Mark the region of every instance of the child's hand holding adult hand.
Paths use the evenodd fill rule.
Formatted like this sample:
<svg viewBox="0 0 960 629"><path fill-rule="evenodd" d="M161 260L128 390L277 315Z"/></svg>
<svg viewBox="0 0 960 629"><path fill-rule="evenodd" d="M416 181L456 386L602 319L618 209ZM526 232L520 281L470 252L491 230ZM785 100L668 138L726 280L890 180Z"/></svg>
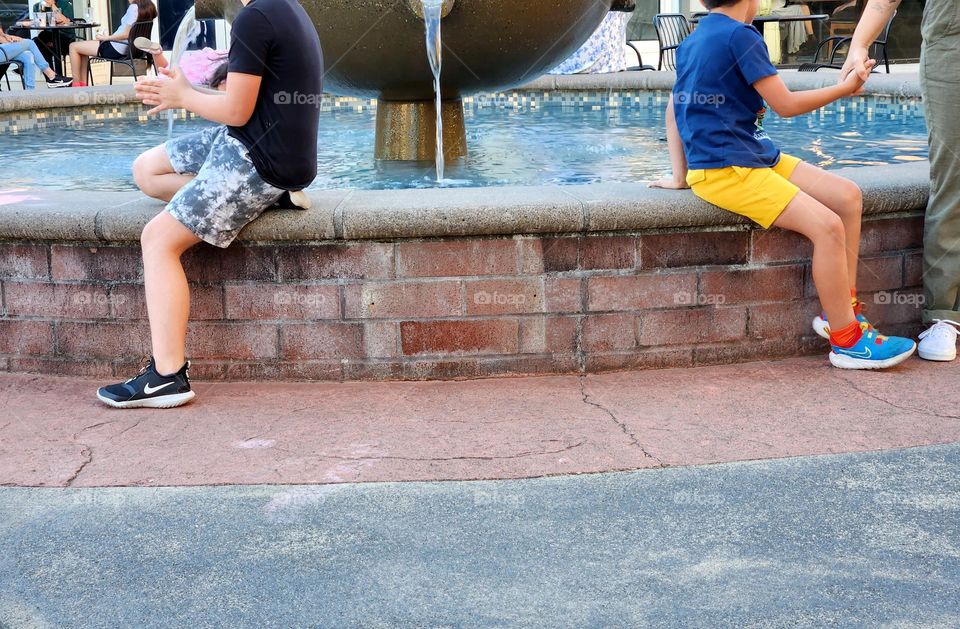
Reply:
<svg viewBox="0 0 960 629"><path fill-rule="evenodd" d="M867 71L865 79L858 71L851 71L841 83L848 91L848 95L853 96L860 94L863 92L866 81L876 64L876 61L872 59L867 59L864 65Z"/></svg>
<svg viewBox="0 0 960 629"><path fill-rule="evenodd" d="M858 46L850 49L840 74L840 79L839 81L842 85L847 80L851 74L855 74L859 76L863 82L867 81L876 63L875 60L871 65L867 65L872 61L869 57L869 52L867 48Z"/></svg>
<svg viewBox="0 0 960 629"><path fill-rule="evenodd" d="M146 105L154 107L146 113L153 115L169 109L183 108L184 95L192 88L181 71L164 68L160 70L162 76L151 78L142 77L136 82L135 89L137 97Z"/></svg>

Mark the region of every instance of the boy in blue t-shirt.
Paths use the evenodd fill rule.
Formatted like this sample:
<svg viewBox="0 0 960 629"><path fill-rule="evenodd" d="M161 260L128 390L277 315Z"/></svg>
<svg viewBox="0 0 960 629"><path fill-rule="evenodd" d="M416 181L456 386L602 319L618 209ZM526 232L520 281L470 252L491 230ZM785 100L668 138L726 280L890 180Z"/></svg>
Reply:
<svg viewBox="0 0 960 629"><path fill-rule="evenodd" d="M763 129L766 102L779 116L790 117L811 112L839 99L860 92L864 82L854 73L838 86L795 93L790 91L776 72L761 34L751 25L761 0L702 0L710 12L677 50L677 79L667 113L668 140L674 176L652 183L653 188L691 189L699 197L722 208L748 218L766 228L774 226L800 233L813 243L813 277L824 312L813 321L816 332L831 342L830 362L837 367L849 369L882 369L901 363L912 355L917 345L910 339L881 336L864 317L855 289L861 225L862 197L859 188L852 182L780 152Z"/></svg>

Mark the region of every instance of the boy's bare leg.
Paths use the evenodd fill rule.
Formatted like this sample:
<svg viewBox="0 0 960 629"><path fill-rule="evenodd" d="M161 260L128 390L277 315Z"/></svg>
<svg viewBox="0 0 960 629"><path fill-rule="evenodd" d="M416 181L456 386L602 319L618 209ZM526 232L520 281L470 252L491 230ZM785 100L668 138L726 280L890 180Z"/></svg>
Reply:
<svg viewBox="0 0 960 629"><path fill-rule="evenodd" d="M773 226L797 232L807 237L813 244L813 277L822 307L833 329L840 330L856 322L850 298L850 283L847 270L847 256L844 224L838 215L802 190L787 207L775 222Z"/></svg>
<svg viewBox="0 0 960 629"><path fill-rule="evenodd" d="M133 165L133 171L134 181L144 194L168 203L179 190L193 179L194 175L186 175L177 173L171 163L164 146L160 145L149 150L138 156Z"/></svg>
<svg viewBox="0 0 960 629"><path fill-rule="evenodd" d="M180 259L183 253L200 242L199 238L167 212L163 212L153 219L145 227L141 237L147 307L151 330L152 346L157 372L162 375L175 374L185 363L185 347L190 306L190 297L188 284Z"/></svg>
<svg viewBox="0 0 960 629"><path fill-rule="evenodd" d="M806 163L800 162L790 179L795 185L838 215L843 222L847 257L847 267L851 290L856 288L861 239L862 212L863 202L861 190L855 183Z"/></svg>

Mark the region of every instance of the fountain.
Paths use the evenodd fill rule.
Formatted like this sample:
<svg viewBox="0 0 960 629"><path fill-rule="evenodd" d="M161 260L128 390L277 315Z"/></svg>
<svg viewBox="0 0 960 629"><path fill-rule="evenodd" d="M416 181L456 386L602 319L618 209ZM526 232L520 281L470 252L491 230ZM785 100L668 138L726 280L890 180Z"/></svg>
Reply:
<svg viewBox="0 0 960 629"><path fill-rule="evenodd" d="M196 40L200 33L200 26L196 19L195 12L195 8L191 7L183 17L176 33L169 69L173 70L179 67L181 59L188 46ZM173 133L175 115L173 109L167 111L168 123L168 139L172 139Z"/></svg>
<svg viewBox="0 0 960 629"><path fill-rule="evenodd" d="M514 87L538 77L571 55L592 34L610 10L633 11L634 0L442 0L440 15L443 26L444 64L438 92L434 86L434 76L426 49L424 0L301 0L318 32L326 58L325 90L333 94L378 99L376 159L433 161L441 145L444 159L455 159L468 154L462 98L471 94ZM196 0L196 19L224 18L231 21L243 6L239 0ZM438 125L435 98L440 104L441 118Z"/></svg>

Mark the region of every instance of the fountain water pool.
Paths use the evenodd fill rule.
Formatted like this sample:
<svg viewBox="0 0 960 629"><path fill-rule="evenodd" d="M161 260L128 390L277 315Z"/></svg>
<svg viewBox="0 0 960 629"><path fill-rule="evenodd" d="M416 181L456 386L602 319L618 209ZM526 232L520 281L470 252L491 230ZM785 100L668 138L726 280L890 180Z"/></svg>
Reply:
<svg viewBox="0 0 960 629"><path fill-rule="evenodd" d="M668 168L663 113L667 92L632 91L592 97L576 92L515 92L467 99L466 113L470 156L448 162L443 187L465 187L643 181L661 176ZM165 124L131 121L87 123L82 126L26 131L4 135L4 153L8 157L4 180L11 186L34 188L49 186L49 180L36 173L58 172L57 187L66 190L134 190L129 167L139 153L166 140ZM828 168L914 161L926 158L926 134L922 107L891 109L880 115L874 96L845 101L843 111L835 108L788 120L771 116L767 124L771 134L782 148L806 160ZM368 150L374 135L375 106L368 101L328 98L320 127L319 175L312 189L346 188L375 189L429 188L437 186L434 162L378 162ZM201 128L206 123L195 120L180 123L184 133ZM75 159L81 151L85 159Z"/></svg>

